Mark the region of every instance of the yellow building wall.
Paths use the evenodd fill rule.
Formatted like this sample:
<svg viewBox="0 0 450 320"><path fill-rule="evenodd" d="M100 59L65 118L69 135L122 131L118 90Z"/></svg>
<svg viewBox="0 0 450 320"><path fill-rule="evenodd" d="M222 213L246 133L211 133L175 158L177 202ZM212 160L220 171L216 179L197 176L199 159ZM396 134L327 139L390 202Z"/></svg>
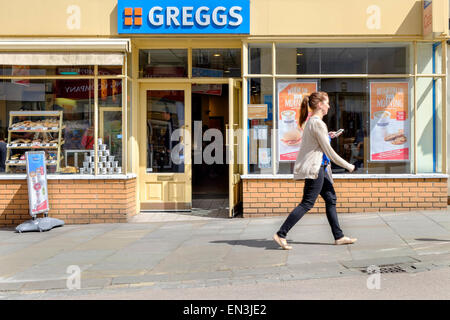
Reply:
<svg viewBox="0 0 450 320"><path fill-rule="evenodd" d="M252 15L251 28L251 35L257 36L272 35L282 36L301 35L385 35L408 36L422 36L422 1L408 0L355 0L337 1L319 0L315 1L305 0L253 0L251 4ZM448 0L433 0L433 32L448 34Z"/></svg>
<svg viewBox="0 0 450 320"><path fill-rule="evenodd" d="M422 1L410 0L315 0L250 0L251 8L251 36L353 35L377 35L420 36L422 32ZM117 0L41 0L37 1L23 0L0 0L0 36L117 36ZM448 0L433 0L433 31L439 34L448 34Z"/></svg>

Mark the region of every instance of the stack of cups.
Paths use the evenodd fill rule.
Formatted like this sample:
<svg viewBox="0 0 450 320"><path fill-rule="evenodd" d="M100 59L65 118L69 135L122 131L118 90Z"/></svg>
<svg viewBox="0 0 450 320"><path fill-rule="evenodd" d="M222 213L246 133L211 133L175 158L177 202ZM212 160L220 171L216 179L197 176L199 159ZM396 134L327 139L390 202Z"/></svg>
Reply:
<svg viewBox="0 0 450 320"><path fill-rule="evenodd" d="M107 149L107 145L102 143L104 142L100 137L98 140L97 162L98 174L121 174L122 172L121 167L117 166L119 165L118 161L115 161L115 156L110 155L110 150ZM89 152L84 154L83 166L80 170L80 174L94 174L95 170L95 150L90 150Z"/></svg>

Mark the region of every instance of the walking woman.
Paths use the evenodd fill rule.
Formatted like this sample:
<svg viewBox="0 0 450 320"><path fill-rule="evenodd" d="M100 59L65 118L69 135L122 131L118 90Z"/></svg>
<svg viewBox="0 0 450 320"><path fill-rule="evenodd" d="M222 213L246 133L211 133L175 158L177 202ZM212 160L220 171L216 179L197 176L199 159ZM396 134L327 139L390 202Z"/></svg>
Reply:
<svg viewBox="0 0 450 320"><path fill-rule="evenodd" d="M305 179L302 202L292 211L273 238L283 249L288 250L293 248L287 244L286 236L289 231L303 216L307 212L313 207L320 193L326 204L326 213L335 241L335 245L350 244L354 243L357 239L346 237L340 228L336 210L336 195L333 185L330 160L351 172L355 169L355 166L347 162L343 159L334 151L330 145L330 138L336 137L335 132L328 133L327 125L321 119L327 114L330 107L327 92L314 92L308 97L303 98L301 106L299 123L301 128L306 121L301 144L294 167L294 180ZM308 115L308 106L312 109L313 113L309 120L306 122Z"/></svg>

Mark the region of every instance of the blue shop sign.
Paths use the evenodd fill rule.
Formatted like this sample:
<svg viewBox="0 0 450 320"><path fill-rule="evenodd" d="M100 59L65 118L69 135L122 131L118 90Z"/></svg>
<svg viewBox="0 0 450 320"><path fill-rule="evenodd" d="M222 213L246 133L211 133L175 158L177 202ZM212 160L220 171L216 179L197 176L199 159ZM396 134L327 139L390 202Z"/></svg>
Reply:
<svg viewBox="0 0 450 320"><path fill-rule="evenodd" d="M118 34L250 34L250 0L158 0L154 1L136 0L118 0Z"/></svg>

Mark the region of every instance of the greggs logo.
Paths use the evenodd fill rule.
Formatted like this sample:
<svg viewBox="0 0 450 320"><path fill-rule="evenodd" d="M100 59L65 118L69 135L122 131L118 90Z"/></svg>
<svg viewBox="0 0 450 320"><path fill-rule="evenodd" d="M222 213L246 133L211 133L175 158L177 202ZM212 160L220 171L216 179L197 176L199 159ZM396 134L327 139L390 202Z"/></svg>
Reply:
<svg viewBox="0 0 450 320"><path fill-rule="evenodd" d="M142 8L132 8L128 7L124 9L124 25L127 26L141 26L142 24Z"/></svg>
<svg viewBox="0 0 450 320"><path fill-rule="evenodd" d="M119 0L119 14L118 33L125 33L216 33L249 33L249 0L177 0L166 0L152 1L151 3L134 0Z"/></svg>

